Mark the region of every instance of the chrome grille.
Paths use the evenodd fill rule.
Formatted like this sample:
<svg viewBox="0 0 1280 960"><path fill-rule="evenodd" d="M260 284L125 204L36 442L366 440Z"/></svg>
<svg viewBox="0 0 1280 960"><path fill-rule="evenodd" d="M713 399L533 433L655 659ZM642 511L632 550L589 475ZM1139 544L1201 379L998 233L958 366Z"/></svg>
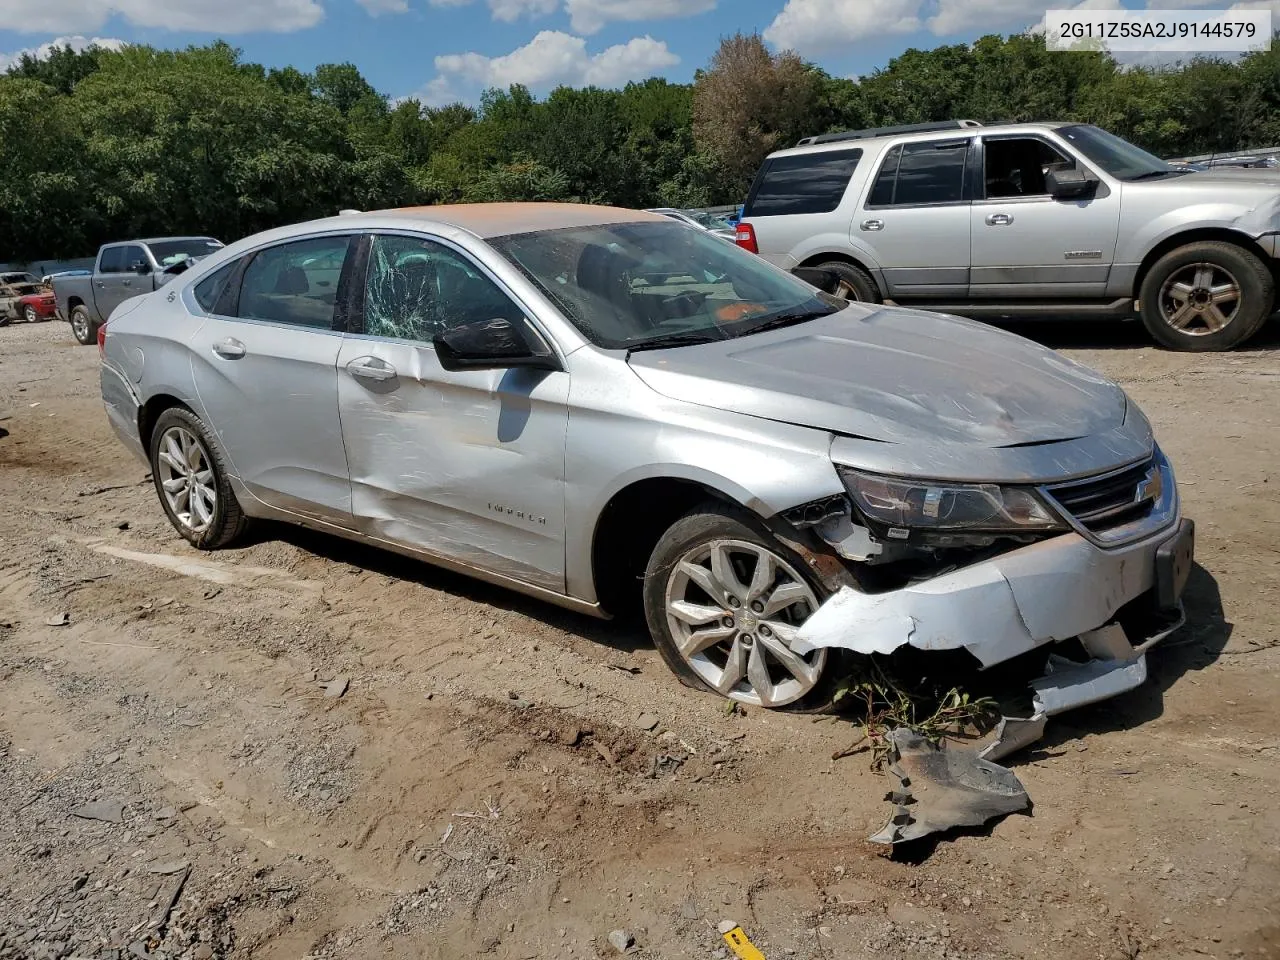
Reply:
<svg viewBox="0 0 1280 960"><path fill-rule="evenodd" d="M1053 499L1078 526L1095 535L1100 535L1111 529L1137 523L1149 517L1161 502L1163 479L1154 457L1110 474L1052 486L1047 489Z"/></svg>

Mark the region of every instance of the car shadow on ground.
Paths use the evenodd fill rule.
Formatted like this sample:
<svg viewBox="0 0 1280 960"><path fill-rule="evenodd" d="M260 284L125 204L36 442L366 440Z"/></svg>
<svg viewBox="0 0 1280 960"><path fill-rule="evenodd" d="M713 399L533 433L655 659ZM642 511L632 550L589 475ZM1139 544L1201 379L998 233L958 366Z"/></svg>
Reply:
<svg viewBox="0 0 1280 960"><path fill-rule="evenodd" d="M1140 321L1136 319L1059 318L1027 320L1001 318L990 321L992 325L1035 341L1052 349L1079 349L1120 350L1157 346ZM1242 351L1280 349L1280 313L1271 317L1263 329L1238 349Z"/></svg>
<svg viewBox="0 0 1280 960"><path fill-rule="evenodd" d="M280 541L332 562L414 583L496 609L523 615L552 627L626 653L654 647L647 631L636 616L626 616L613 620L603 620L560 607L475 578L386 550L288 524L262 523L245 543Z"/></svg>
<svg viewBox="0 0 1280 960"><path fill-rule="evenodd" d="M1226 620L1217 581L1205 568L1197 564L1193 569L1184 594L1187 619L1184 627L1147 653L1149 678L1146 684L1136 690L1100 704L1080 709L1051 719L1046 730L1046 738L1037 746L1039 754L1087 734L1099 734L1136 727L1160 717L1163 713L1165 694L1188 674L1205 669L1219 659L1233 632L1233 624Z"/></svg>

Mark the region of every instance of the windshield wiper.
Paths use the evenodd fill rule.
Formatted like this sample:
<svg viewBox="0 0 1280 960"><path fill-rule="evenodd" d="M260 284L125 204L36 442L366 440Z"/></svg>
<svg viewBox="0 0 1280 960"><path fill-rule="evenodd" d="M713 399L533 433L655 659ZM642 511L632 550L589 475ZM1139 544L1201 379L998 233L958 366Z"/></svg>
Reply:
<svg viewBox="0 0 1280 960"><path fill-rule="evenodd" d="M1182 175L1191 171L1179 170L1174 170L1155 171L1149 171L1130 178L1128 182L1133 182L1172 175Z"/></svg>
<svg viewBox="0 0 1280 960"><path fill-rule="evenodd" d="M674 347L701 344L723 340L728 338L722 336L712 335L705 332L687 331L653 337L627 346L627 357L636 351L663 349Z"/></svg>
<svg viewBox="0 0 1280 960"><path fill-rule="evenodd" d="M739 336L743 336L760 332L792 325L808 321L820 317L828 316L837 311L831 310L810 310L806 311L796 311L783 313L770 318L742 332Z"/></svg>

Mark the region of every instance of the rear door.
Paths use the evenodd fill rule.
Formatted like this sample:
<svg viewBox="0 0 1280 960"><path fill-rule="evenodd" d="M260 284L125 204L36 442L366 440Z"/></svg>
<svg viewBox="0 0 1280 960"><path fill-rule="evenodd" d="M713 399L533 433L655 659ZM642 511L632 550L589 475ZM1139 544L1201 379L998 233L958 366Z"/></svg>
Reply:
<svg viewBox="0 0 1280 960"><path fill-rule="evenodd" d="M971 192L966 175L972 138L950 138L941 140L917 141L896 144L886 151L852 227L854 238L869 247L881 268L887 297L899 301L963 297L968 291L970 262L970 211Z"/></svg>
<svg viewBox="0 0 1280 960"><path fill-rule="evenodd" d="M336 367L345 319L338 307L347 274L351 234L329 234L290 241L261 249L196 285L189 307L206 314L191 341L194 377L201 405L241 481L253 497L280 509L343 526L351 524L350 486L338 412Z"/></svg>
<svg viewBox="0 0 1280 960"><path fill-rule="evenodd" d="M1047 193L1045 175L1049 169L1074 167L1078 163L1048 138L1026 134L981 137L981 193L971 207L973 262L970 293L972 298L1067 299L1103 297L1117 243L1121 196L1101 182L1092 197L1056 200Z"/></svg>

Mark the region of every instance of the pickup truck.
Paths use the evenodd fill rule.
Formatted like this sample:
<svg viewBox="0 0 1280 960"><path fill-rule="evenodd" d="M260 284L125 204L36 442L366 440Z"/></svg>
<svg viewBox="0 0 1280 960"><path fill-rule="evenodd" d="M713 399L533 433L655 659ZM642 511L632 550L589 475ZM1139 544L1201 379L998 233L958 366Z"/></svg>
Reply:
<svg viewBox="0 0 1280 960"><path fill-rule="evenodd" d="M89 275L55 277L53 283L58 316L70 323L73 334L79 343L88 345L96 342L98 329L107 321L113 310L126 300L158 289L195 261L212 253L223 246L219 240L206 237L170 237L137 240L105 244L99 250L93 271Z"/></svg>

